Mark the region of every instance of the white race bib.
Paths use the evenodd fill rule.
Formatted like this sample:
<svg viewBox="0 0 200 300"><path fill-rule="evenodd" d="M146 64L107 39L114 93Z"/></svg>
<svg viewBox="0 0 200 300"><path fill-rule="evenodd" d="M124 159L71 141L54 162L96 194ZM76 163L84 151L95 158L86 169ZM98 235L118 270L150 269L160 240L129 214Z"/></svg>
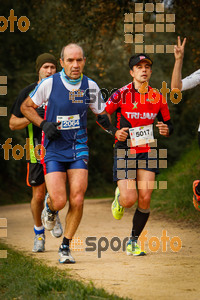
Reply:
<svg viewBox="0 0 200 300"><path fill-rule="evenodd" d="M151 124L151 125L135 127L133 128L129 128L130 137L131 139L131 143L133 147L143 145L154 142L153 129L153 124Z"/></svg>
<svg viewBox="0 0 200 300"><path fill-rule="evenodd" d="M57 122L61 121L60 122L62 123L57 127L59 130L67 130L76 129L80 128L80 117L78 113L77 115L67 116L57 116Z"/></svg>

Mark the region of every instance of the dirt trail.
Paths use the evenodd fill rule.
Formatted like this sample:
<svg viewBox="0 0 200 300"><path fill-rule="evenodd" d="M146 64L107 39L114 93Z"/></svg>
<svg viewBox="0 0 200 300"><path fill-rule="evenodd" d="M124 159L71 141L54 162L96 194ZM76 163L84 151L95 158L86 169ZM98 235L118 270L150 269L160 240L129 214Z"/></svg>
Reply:
<svg viewBox="0 0 200 300"><path fill-rule="evenodd" d="M195 300L200 299L200 286L198 282L200 271L200 240L199 233L185 224L169 221L152 214L146 227L148 240L145 244L145 249L148 255L144 257L139 257L127 256L121 247L118 252L112 250L110 244L112 237L117 236L122 240L130 233L133 211L127 211L121 221L113 219L110 209L111 200L85 200L84 215L76 237L83 241L83 245L75 245L76 249L82 249L82 251L72 251L77 263L73 265L60 265L58 262L58 249L62 239L54 239L49 232L46 232L46 251L43 253L32 253L33 239L32 216L30 211L29 204L16 205L0 207L0 218L7 218L8 222L8 237L2 240L17 249L42 260L49 265L56 266L61 269L70 269L70 273L75 278L88 282L92 280L95 286L104 288L108 292L133 299L161 299L186 299ZM98 258L98 251L85 251L86 246L85 239L90 236L97 237L96 244L98 246L99 239L104 236L109 242L109 247L107 251L101 253L101 258ZM167 242L167 251L163 253L161 237L164 229L171 240L173 237L177 236L174 241L182 241L182 248L176 253L170 249L174 246L178 250L178 243L173 243L170 247L170 241ZM154 239L159 247L158 240L160 240L160 247L156 253L152 247L157 245L152 240L153 235L158 238ZM60 211L60 217L63 224L67 209ZM103 241L102 247L106 245ZM115 247L120 244L116 242Z"/></svg>

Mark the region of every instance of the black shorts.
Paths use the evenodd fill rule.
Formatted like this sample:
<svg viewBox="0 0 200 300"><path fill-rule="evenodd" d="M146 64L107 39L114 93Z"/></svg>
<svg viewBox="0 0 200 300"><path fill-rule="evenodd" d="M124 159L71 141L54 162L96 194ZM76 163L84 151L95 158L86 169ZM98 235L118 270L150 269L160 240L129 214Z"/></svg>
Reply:
<svg viewBox="0 0 200 300"><path fill-rule="evenodd" d="M38 186L44 183L45 182L44 177L43 167L42 164L38 163L27 163L27 185L30 186Z"/></svg>
<svg viewBox="0 0 200 300"><path fill-rule="evenodd" d="M122 179L136 179L137 168L138 169L144 169L148 171L154 172L155 174L159 174L158 164L158 160L157 157L151 157L151 152L139 153L133 155L129 155L130 148L129 150L121 149L116 149L118 150L117 155L114 156L113 175L113 181L115 182ZM120 156L120 152L121 150L121 154Z"/></svg>

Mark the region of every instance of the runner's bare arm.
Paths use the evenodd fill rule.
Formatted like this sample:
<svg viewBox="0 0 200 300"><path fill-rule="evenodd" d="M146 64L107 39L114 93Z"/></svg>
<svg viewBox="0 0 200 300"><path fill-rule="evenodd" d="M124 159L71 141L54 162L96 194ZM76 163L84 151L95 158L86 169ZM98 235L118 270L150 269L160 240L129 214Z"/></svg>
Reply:
<svg viewBox="0 0 200 300"><path fill-rule="evenodd" d="M35 125L39 127L40 127L40 125L43 120L39 115L36 110L37 106L38 107L32 100L29 96L28 96L24 102L22 104L20 108L23 115Z"/></svg>
<svg viewBox="0 0 200 300"><path fill-rule="evenodd" d="M13 114L11 114L11 116L9 120L9 128L12 130L17 130L24 129L26 127L30 124L30 121L25 117L21 118L17 117Z"/></svg>
<svg viewBox="0 0 200 300"><path fill-rule="evenodd" d="M35 125L39 127L44 131L46 138L50 140L54 140L60 138L61 134L61 133L57 128L58 125L60 125L60 122L49 122L40 117L36 110L36 109L38 106L34 103L30 97L29 95L24 102L22 104L20 108L23 115L28 119Z"/></svg>
<svg viewBox="0 0 200 300"><path fill-rule="evenodd" d="M184 53L184 49L186 41L186 38L184 38L182 45L181 42L180 36L178 36L178 42L176 46L175 45L174 50L175 62L174 67L172 75L171 84L171 89L178 88L180 91L182 88L182 68Z"/></svg>

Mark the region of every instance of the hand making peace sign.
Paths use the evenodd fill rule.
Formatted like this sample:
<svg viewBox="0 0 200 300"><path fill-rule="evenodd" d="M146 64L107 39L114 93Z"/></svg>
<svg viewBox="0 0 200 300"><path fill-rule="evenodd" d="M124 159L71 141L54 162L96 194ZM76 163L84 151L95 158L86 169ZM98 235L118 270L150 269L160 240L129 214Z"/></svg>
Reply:
<svg viewBox="0 0 200 300"><path fill-rule="evenodd" d="M184 55L184 49L186 42L186 38L184 38L182 45L181 42L180 36L178 36L178 42L176 46L175 44L174 51L174 55L176 60L183 59Z"/></svg>

